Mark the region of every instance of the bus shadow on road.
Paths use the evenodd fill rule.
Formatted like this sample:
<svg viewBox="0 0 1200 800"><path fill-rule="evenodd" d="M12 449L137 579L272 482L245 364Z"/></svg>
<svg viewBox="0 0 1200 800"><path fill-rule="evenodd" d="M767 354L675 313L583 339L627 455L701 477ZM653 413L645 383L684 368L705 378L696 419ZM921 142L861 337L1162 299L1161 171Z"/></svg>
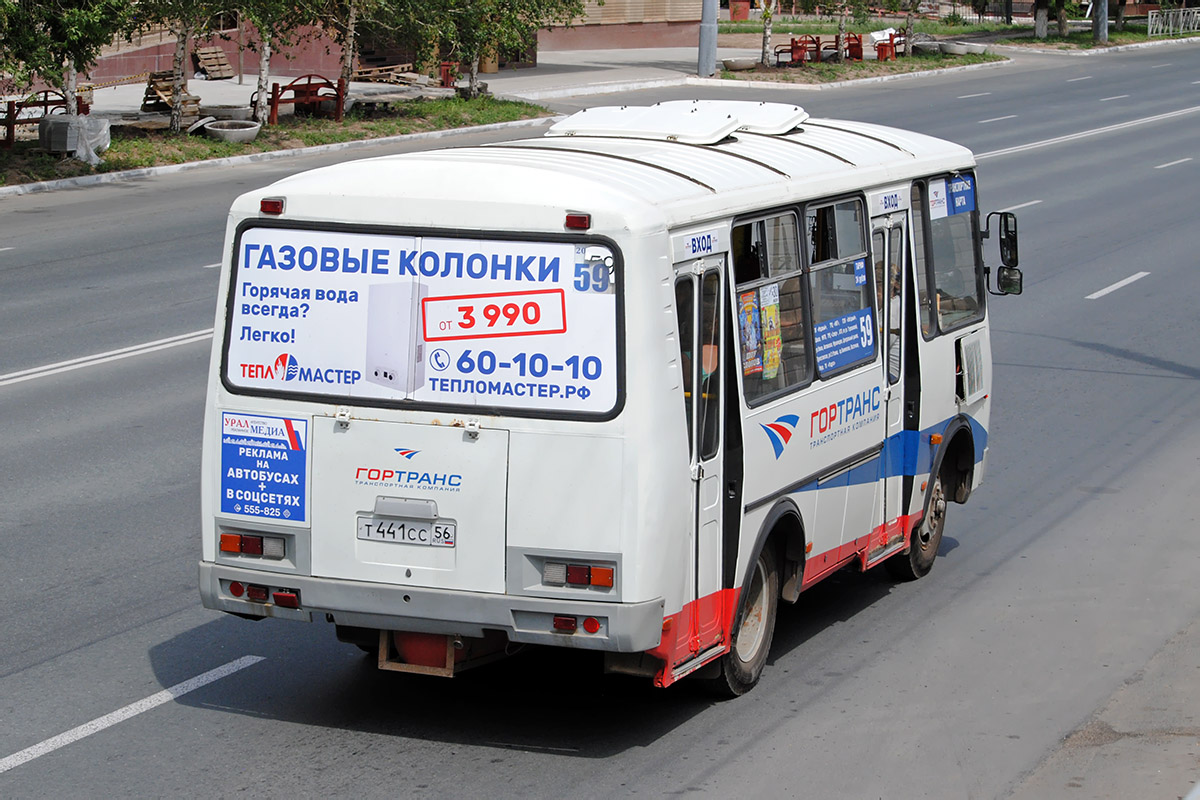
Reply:
<svg viewBox="0 0 1200 800"><path fill-rule="evenodd" d="M450 679L379 671L374 657L335 639L333 626L316 622L310 625L271 620L254 622L223 616L152 648L149 657L162 686L169 686L244 655L262 656L264 661L175 700L181 705L338 731L353 731L424 742L560 755L569 758L605 758L655 742L722 701L695 679L686 679L665 690L653 688L650 679L604 674L599 652L528 646L501 661L469 670ZM893 592L898 585L882 568L863 573L844 569L804 593L796 605L781 608L764 684L781 685L770 679L772 672L788 665L810 639L863 613ZM772 686L764 685L734 703L731 712L774 702ZM946 537L942 552L958 544Z"/></svg>

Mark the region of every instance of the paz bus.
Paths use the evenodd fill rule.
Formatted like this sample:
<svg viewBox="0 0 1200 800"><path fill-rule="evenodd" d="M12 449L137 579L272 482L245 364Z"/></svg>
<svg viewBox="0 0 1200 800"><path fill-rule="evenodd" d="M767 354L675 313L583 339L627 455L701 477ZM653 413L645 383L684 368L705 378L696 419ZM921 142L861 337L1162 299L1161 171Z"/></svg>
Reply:
<svg viewBox="0 0 1200 800"><path fill-rule="evenodd" d="M876 125L811 117L797 105L696 101L588 109L554 123L542 137L342 163L290 177L235 200L228 222L204 424L200 589L203 605L249 619L324 620L387 669L448 676L528 643L600 651L607 671L647 676L663 688L693 673L733 696L754 687L767 660L778 607L838 569L884 567L904 580L928 573L937 554L949 502L965 503L985 476L992 390L987 295L1021 292L1015 217L981 213L972 153L944 140ZM995 220L1001 260L994 279L981 256Z"/></svg>

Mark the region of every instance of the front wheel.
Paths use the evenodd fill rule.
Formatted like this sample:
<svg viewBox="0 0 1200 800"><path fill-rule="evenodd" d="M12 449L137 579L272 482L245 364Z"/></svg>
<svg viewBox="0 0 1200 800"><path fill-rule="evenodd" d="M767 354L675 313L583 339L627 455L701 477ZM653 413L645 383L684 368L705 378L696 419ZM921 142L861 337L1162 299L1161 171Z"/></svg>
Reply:
<svg viewBox="0 0 1200 800"><path fill-rule="evenodd" d="M776 553L769 542L759 555L749 581L743 587L734 629L731 650L718 661L720 673L713 681L716 693L728 697L740 696L754 687L759 679L766 662L772 641L779 598L779 580Z"/></svg>
<svg viewBox="0 0 1200 800"><path fill-rule="evenodd" d="M944 528L947 502L942 479L940 475L935 476L928 503L921 523L912 531L909 552L898 554L888 559L885 564L890 574L899 580L915 580L927 574L932 567L940 546Z"/></svg>

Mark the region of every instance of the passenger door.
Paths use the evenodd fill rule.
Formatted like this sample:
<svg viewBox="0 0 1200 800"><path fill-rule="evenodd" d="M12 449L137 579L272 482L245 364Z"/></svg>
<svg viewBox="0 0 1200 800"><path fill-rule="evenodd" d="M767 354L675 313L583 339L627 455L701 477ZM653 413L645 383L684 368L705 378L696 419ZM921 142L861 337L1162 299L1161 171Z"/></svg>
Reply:
<svg viewBox="0 0 1200 800"><path fill-rule="evenodd" d="M721 641L721 607L723 486L724 428L725 370L721 362L722 332L726 324L724 257L711 257L676 265L676 302L689 436L692 486L693 545L690 549L693 591L689 624L689 648L694 655Z"/></svg>
<svg viewBox="0 0 1200 800"><path fill-rule="evenodd" d="M883 527L872 537L868 551L868 560L872 561L903 547L906 540L907 496L911 491L911 480L907 492L904 479L906 458L905 415L905 389L916 391L920 385L906 387L904 371L905 357L906 326L914 324L907 310L908 287L905 280L907 259L907 213L902 211L873 219L872 249L875 262L877 295L879 300L879 341L884 354L882 362L886 420L886 436L883 453Z"/></svg>

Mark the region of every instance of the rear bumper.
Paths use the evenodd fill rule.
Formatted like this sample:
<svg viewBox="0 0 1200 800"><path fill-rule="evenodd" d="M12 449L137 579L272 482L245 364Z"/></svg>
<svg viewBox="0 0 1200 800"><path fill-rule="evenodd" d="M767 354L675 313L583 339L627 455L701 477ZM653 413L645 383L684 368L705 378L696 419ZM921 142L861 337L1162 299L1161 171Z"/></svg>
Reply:
<svg viewBox="0 0 1200 800"><path fill-rule="evenodd" d="M608 651L643 652L660 644L664 607L663 598L637 603L619 603L537 598L411 587L284 574L226 566L202 561L199 565L199 588L204 607L242 615L311 621L314 615L328 615L337 625L481 637L484 629L503 630L510 641ZM300 610L235 597L227 590L230 581L267 586L272 590L293 590L300 593ZM585 633L581 624L574 634L553 632L551 619L559 614L599 620L601 628L594 634Z"/></svg>

